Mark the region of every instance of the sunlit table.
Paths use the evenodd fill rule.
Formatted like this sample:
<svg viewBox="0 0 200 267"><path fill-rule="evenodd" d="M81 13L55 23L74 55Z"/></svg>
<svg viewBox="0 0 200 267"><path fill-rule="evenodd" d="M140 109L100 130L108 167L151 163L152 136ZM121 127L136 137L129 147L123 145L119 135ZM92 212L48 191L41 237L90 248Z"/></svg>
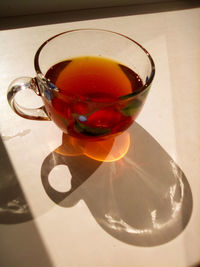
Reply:
<svg viewBox="0 0 200 267"><path fill-rule="evenodd" d="M0 31L0 114L1 139L0 202L0 266L4 267L21 266L28 267L104 266L109 267L124 266L172 266L176 267L197 266L200 262L200 118L200 29L200 8L164 12L113 17L53 24L15 29L4 30ZM113 145L102 163L79 153L65 153L66 147L65 138L57 127L51 122L32 121L21 118L12 111L7 102L6 94L9 83L14 79L21 76L34 76L33 59L38 46L51 36L66 30L85 27L102 28L120 32L131 37L143 45L153 56L156 66L156 76L146 103L136 122L125 134L125 140L129 140L127 153L121 159L108 161L109 155L120 149L118 138Z"/></svg>

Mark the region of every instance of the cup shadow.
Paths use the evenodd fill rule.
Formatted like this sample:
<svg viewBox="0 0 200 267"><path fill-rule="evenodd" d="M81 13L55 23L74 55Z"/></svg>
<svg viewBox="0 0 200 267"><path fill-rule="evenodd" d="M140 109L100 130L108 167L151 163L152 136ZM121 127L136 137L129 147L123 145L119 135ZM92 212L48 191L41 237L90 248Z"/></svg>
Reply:
<svg viewBox="0 0 200 267"><path fill-rule="evenodd" d="M190 219L192 212L193 202L191 189L186 177L182 171L173 160L151 135L147 132L138 124L135 123L130 129L130 146L126 155L119 160L110 162L102 162L94 160L83 155L73 156L60 155L55 151L49 154L42 164L41 171L41 177L44 188L49 197L57 204L63 207L69 208L75 205L80 199L84 200L98 224L108 233L119 240L132 245L139 246L148 247L160 245L168 242L174 239L184 230ZM53 168L58 165L66 165L69 169L71 173L71 189L66 192L59 192L49 184L49 175Z"/></svg>

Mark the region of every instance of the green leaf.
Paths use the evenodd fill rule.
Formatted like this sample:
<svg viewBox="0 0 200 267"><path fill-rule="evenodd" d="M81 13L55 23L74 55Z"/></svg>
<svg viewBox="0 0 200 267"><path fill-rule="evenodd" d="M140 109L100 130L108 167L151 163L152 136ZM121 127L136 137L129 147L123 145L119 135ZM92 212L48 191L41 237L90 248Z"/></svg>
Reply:
<svg viewBox="0 0 200 267"><path fill-rule="evenodd" d="M135 99L126 106L122 109L122 113L126 116L132 116L138 111L142 104L141 101L137 100L139 99Z"/></svg>
<svg viewBox="0 0 200 267"><path fill-rule="evenodd" d="M144 90L145 91L141 93L141 96L143 100L146 98L149 92L151 85L149 87Z"/></svg>
<svg viewBox="0 0 200 267"><path fill-rule="evenodd" d="M98 128L89 126L85 124L78 122L80 121L75 121L75 128L81 133L85 135L92 136L102 136L107 134L110 133L111 130L108 128Z"/></svg>

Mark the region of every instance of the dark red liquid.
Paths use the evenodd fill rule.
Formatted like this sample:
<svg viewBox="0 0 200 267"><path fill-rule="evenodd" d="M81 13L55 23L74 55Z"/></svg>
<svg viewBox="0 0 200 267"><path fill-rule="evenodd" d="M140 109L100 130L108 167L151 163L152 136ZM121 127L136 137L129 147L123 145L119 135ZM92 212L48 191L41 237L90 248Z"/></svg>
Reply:
<svg viewBox="0 0 200 267"><path fill-rule="evenodd" d="M49 114L58 126L65 132L77 137L98 140L111 135L115 135L127 129L133 121L134 117L126 107L126 103L119 102L118 99L123 96L130 94L140 89L143 85L141 78L133 71L127 67L111 60L103 58L93 57L81 57L61 62L53 66L47 71L46 76L59 90L59 92L53 91L51 101L44 100Z"/></svg>

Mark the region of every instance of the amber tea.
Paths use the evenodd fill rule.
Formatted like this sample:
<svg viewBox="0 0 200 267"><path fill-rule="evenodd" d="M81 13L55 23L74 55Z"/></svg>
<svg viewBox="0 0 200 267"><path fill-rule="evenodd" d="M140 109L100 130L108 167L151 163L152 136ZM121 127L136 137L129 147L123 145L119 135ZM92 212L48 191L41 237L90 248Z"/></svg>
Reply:
<svg viewBox="0 0 200 267"><path fill-rule="evenodd" d="M60 62L51 67L47 72L45 76L51 83L55 85L57 90L52 89L52 95L47 91L46 97L50 102L45 100L45 105L49 115L64 132L67 132L71 135L80 138L99 139L106 136L115 135L127 129L132 123L135 117L130 110L131 106L127 106L123 103L124 107L115 104L123 96L132 94L140 89L144 85L139 75L129 68L119 63L106 58L96 57L80 57Z"/></svg>

